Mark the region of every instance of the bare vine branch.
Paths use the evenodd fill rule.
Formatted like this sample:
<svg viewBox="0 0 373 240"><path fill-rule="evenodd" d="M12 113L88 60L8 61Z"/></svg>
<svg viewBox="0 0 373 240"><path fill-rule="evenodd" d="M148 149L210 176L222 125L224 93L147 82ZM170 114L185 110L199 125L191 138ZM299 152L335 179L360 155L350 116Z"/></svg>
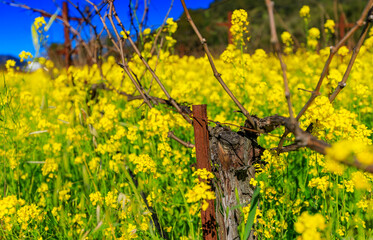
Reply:
<svg viewBox="0 0 373 240"><path fill-rule="evenodd" d="M339 82L337 87L330 97L329 98L329 102L333 102L336 97L339 93L345 86L353 65L359 52L361 47L368 32L370 24L373 20L373 8L371 8L370 12L367 18L367 22L363 29L358 41L356 45L353 50L353 53L350 60L347 68L341 81L342 82Z"/></svg>
<svg viewBox="0 0 373 240"><path fill-rule="evenodd" d="M230 90L221 77L221 75L217 70L215 65L211 54L207 45L206 39L202 37L198 29L194 23L191 17L187 8L184 0L181 0L183 7L187 17L188 22L189 22L200 41L207 56L213 72L215 77L224 89L234 102L240 110L246 117L249 121L253 128L255 129L257 128L254 121L249 113L237 99Z"/></svg>
<svg viewBox="0 0 373 240"><path fill-rule="evenodd" d="M142 90L138 83L136 81L133 77L131 73L127 63L124 57L122 41L122 37L121 39L119 36L114 25L114 29L115 29L119 43L120 47L118 45L111 34L107 26L105 21L102 16L97 6L89 0L86 0L86 2L92 5L96 11L97 15L99 16L102 23L110 39L118 52L120 53L122 62L120 65L124 70L129 77L132 82L135 86L137 90L140 94L144 101L148 106L149 108L153 108L148 98Z"/></svg>
<svg viewBox="0 0 373 240"><path fill-rule="evenodd" d="M293 144L286 146L279 151L282 152L286 152L295 151L301 148L306 147L317 152L321 154L326 155L328 147L330 149L330 145L324 141L320 140L315 137L310 133L301 129L296 122L293 122L290 118L286 118L281 116L276 115L263 118L258 120L258 128L266 133L272 131L279 126L285 126L289 131L293 133L295 137L295 141ZM373 173L373 165L369 165L367 166L363 164L355 157L352 162L347 160L340 163L358 168L367 172Z"/></svg>
<svg viewBox="0 0 373 240"><path fill-rule="evenodd" d="M104 77L102 70L102 58L101 58L98 56L102 56L102 51L103 47L100 38L100 36L97 31L97 27L96 26L92 24L92 22L90 18L91 16L91 12L89 12L87 16L80 10L79 6L74 4L71 0L68 0L71 5L77 10L85 22L92 28L96 41L96 42L98 45L97 49L99 53L94 56L92 56L95 62L97 62L101 78L103 79Z"/></svg>
<svg viewBox="0 0 373 240"><path fill-rule="evenodd" d="M288 81L286 71L287 67L282 58L281 49L277 34L274 17L273 11L273 7L274 3L270 0L266 0L267 9L269 14L269 18L271 33L271 42L274 46L276 52L280 62L283 75L284 84L285 96L287 101L289 114L291 119L294 119L294 116L292 108L290 91L288 85Z"/></svg>
<svg viewBox="0 0 373 240"><path fill-rule="evenodd" d="M194 148L195 146L195 145L184 141L176 136L171 130L169 133L168 131L168 137L172 139L173 139L178 142L184 146L188 148Z"/></svg>
<svg viewBox="0 0 373 240"><path fill-rule="evenodd" d="M146 19L148 14L149 9L148 5L147 0L144 0L144 9L142 18L140 22L139 27L141 33L142 35L142 30L141 30L144 25Z"/></svg>
<svg viewBox="0 0 373 240"><path fill-rule="evenodd" d="M170 12L173 6L174 0L172 0L169 8L162 23L162 24L159 29L155 37L152 49L151 48L150 54L154 54L153 53L156 48L158 39L165 25L168 18Z"/></svg>
<svg viewBox="0 0 373 240"><path fill-rule="evenodd" d="M190 124L192 121L188 116L189 112L185 110L183 106L179 105L175 100L171 98L166 90L168 100L166 100L150 96L144 92L141 86L137 81L132 75L128 66L128 64L125 60L123 50L123 41L124 39L120 37L118 31L116 30L112 15L113 12L120 26L121 24L120 20L116 13L113 3L113 1L109 2L109 11L108 18L113 28L119 43L117 44L110 32L96 5L88 0L85 0L89 3L94 7L101 20L106 31L109 37L113 43L116 49L120 54L122 59L123 64L119 64L125 71L127 75L128 75L138 91L139 91L141 96L134 96L121 91L119 91L112 86L109 88L104 84L97 85L93 85L91 89L95 89L99 88L107 90L113 90L119 94L126 96L128 101L139 99L143 99L151 109L152 107L149 101L149 99L155 102L159 102L170 105L176 108L176 109ZM123 30L132 44L135 50L139 51L133 42L128 35L123 26L122 28ZM178 142L183 141L177 137L172 133L169 133L170 138L179 139ZM140 53L140 58L144 59L143 58ZM148 69L152 69L147 65Z"/></svg>
<svg viewBox="0 0 373 240"><path fill-rule="evenodd" d="M113 5L114 0L111 0L109 3L115 18L122 29L126 35L132 47L143 63L152 75L166 96L167 98L171 103L183 117L187 122L191 124L193 122L192 121L188 116L183 113L176 102L170 95L158 77L143 56L132 39L128 34L116 12L114 4ZM116 28L113 25L114 29Z"/></svg>
<svg viewBox="0 0 373 240"><path fill-rule="evenodd" d="M291 36L294 41L295 48L299 48L300 46L299 40L296 37L292 32L289 27L284 21L279 13L277 13L275 9L273 9L274 13L277 17L277 20L278 18L280 24L286 31L290 33Z"/></svg>
<svg viewBox="0 0 373 240"><path fill-rule="evenodd" d="M346 41L355 33L357 29L364 25L365 23L364 19L366 18L370 10L373 5L373 0L369 0L362 13L361 16L355 24L345 36L337 43L335 47L331 47L331 50L328 58L325 64L322 72L316 87L314 91L312 91L312 93L309 99L298 114L296 118L297 122L300 119L315 99L317 97L320 95L320 89L323 82L323 80L327 74L331 63L334 56L338 51L341 46L343 46ZM286 128L285 131L279 143L278 148L279 149L281 149L285 140L285 138L289 133L289 132ZM357 55L357 53L356 52L355 59ZM350 67L352 68L352 64Z"/></svg>

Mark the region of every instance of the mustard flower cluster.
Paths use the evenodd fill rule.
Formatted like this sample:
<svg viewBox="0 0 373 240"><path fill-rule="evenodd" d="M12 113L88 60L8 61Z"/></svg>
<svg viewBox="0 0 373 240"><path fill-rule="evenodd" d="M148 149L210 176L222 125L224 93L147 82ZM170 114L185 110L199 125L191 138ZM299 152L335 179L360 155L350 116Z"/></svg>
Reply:
<svg viewBox="0 0 373 240"><path fill-rule="evenodd" d="M200 179L205 180L213 179L214 177L213 173L212 173L208 171L204 168L202 169L197 169L193 174L193 176L198 176Z"/></svg>
<svg viewBox="0 0 373 240"><path fill-rule="evenodd" d="M284 171L286 168L286 158L288 154L289 153L283 153L279 155L276 154L268 150L266 150L263 152L262 159L264 162L268 163L264 168L263 170L266 171Z"/></svg>
<svg viewBox="0 0 373 240"><path fill-rule="evenodd" d="M62 202L67 202L71 197L70 189L62 189L64 190L60 190L58 193L58 199Z"/></svg>
<svg viewBox="0 0 373 240"><path fill-rule="evenodd" d="M155 174L157 169L156 168L156 164L148 154L141 154L138 156L134 154L130 154L128 157L129 162L135 165L136 166L134 172L136 174L143 172L141 173L146 173L150 174L151 173Z"/></svg>
<svg viewBox="0 0 373 240"><path fill-rule="evenodd" d="M315 129L314 127L313 133L328 140L338 138L353 139L358 142L364 144L371 144L372 142L369 138L372 132L371 130L367 129L367 127L361 124L356 120L357 116L353 113L346 110L345 109L335 110L327 97L323 96L316 98L314 102L304 116L305 120L303 126L306 127L313 122ZM350 134L346 135L347 131Z"/></svg>
<svg viewBox="0 0 373 240"><path fill-rule="evenodd" d="M17 63L13 60L7 60L6 64L5 65L6 69L8 70L15 66L16 64Z"/></svg>
<svg viewBox="0 0 373 240"><path fill-rule="evenodd" d="M302 235L296 239L303 240L319 240L323 239L323 235L322 232L326 227L325 221L324 217L320 214L318 213L314 215L311 215L307 212L303 212L301 216L300 216L295 224L295 231Z"/></svg>
<svg viewBox="0 0 373 240"><path fill-rule="evenodd" d="M176 22L175 23L173 18L169 18L166 20L166 24L165 31L168 31L170 35L171 34L172 34L176 32L178 26Z"/></svg>
<svg viewBox="0 0 373 240"><path fill-rule="evenodd" d="M228 63L232 63L235 57L234 50L230 49L229 50L229 46L221 55L220 58L223 62ZM233 46L232 44L231 46Z"/></svg>
<svg viewBox="0 0 373 240"><path fill-rule="evenodd" d="M329 73L326 80L327 80L326 83L327 85L331 90L334 89L341 80L343 76L341 72L337 69L333 68L334 69L330 69Z"/></svg>
<svg viewBox="0 0 373 240"><path fill-rule="evenodd" d="M127 32L121 31L120 34L121 35L123 39L127 39L130 34L130 31L125 31Z"/></svg>
<svg viewBox="0 0 373 240"><path fill-rule="evenodd" d="M348 52L349 54L349 49L345 46L342 46L340 49L339 47L338 54L342 56L347 56Z"/></svg>
<svg viewBox="0 0 373 240"><path fill-rule="evenodd" d="M284 220L280 221L275 218L277 214L275 209L269 209L264 213L259 210L257 210L254 221L257 220L259 224L263 226L262 228L257 230L258 231L253 234L257 235L261 234L264 238L268 239L272 239L274 238L276 233L280 233L288 229L288 224Z"/></svg>
<svg viewBox="0 0 373 240"><path fill-rule="evenodd" d="M42 221L44 217L44 215L40 209L34 204L30 204L32 205L26 205L20 208L17 212L17 222L22 226L20 227L24 230L26 230L28 229L30 225L35 224Z"/></svg>
<svg viewBox="0 0 373 240"><path fill-rule="evenodd" d="M367 173L363 173L359 171L358 171L351 173L351 179L353 182L356 189L361 190L366 190L369 192L371 192L372 188L372 175L371 175Z"/></svg>
<svg viewBox="0 0 373 240"><path fill-rule="evenodd" d="M148 113L148 117L144 119L139 122L139 130L143 132L149 137L159 136L163 142L168 138L167 136L169 131L173 128L177 126L188 128L190 127L185 121L180 114L174 114L172 113L164 114L159 110L153 107ZM133 131L136 131L133 127Z"/></svg>
<svg viewBox="0 0 373 240"><path fill-rule="evenodd" d="M315 50L316 49L318 44L318 40L316 40L320 38L320 30L318 28L312 27L314 28L309 29L307 37L307 46L311 49Z"/></svg>
<svg viewBox="0 0 373 240"><path fill-rule="evenodd" d="M13 74L14 76L14 67L16 64L16 62L14 60L10 59L6 61L5 65L8 75L12 76Z"/></svg>
<svg viewBox="0 0 373 240"><path fill-rule="evenodd" d="M149 35L151 33L151 29L149 28L147 28L143 30L143 34L145 35Z"/></svg>
<svg viewBox="0 0 373 240"><path fill-rule="evenodd" d="M12 229L16 229L18 225L23 232L30 228L36 228L38 224L40 224L44 219L45 213L43 213L39 207L34 204L27 205L23 199L17 199L17 196L11 195L0 199L0 220L2 224L0 228L3 233L2 236L4 237L11 233Z"/></svg>
<svg viewBox="0 0 373 240"><path fill-rule="evenodd" d="M195 179L196 185L185 194L188 203L198 203L202 202L202 210L204 211L208 208L209 204L207 200L212 200L216 198L214 193L211 189L209 182L210 179L214 178L214 175L210 172L205 169L198 169L198 170L194 172L193 176L199 176L199 178L203 181L201 181L197 178ZM192 210L192 215L195 209L191 208ZM197 206L199 205L194 205Z"/></svg>
<svg viewBox="0 0 373 240"><path fill-rule="evenodd" d="M234 41L235 44L239 46L245 45L244 34L248 34L248 29L249 21L247 20L248 16L247 12L243 9L239 9L232 12L231 22L232 26L231 25L230 31L233 37Z"/></svg>
<svg viewBox="0 0 373 240"><path fill-rule="evenodd" d="M355 162L354 158L356 157L360 163L364 165L365 166L372 165L373 163L373 150L371 146L371 143L370 145L366 145L363 143L356 141L345 140L336 143L332 145L332 147L327 149L327 158L338 162Z"/></svg>
<svg viewBox="0 0 373 240"><path fill-rule="evenodd" d="M115 188L113 191L110 191L108 192L106 197L105 198L105 205L108 207L113 208L117 208L119 206L118 203L117 198L118 200L118 192Z"/></svg>
<svg viewBox="0 0 373 240"><path fill-rule="evenodd" d="M289 32L286 31L281 34L281 39L282 41L285 46L284 52L287 54L288 54L292 53L293 49L292 51L293 41L291 35Z"/></svg>
<svg viewBox="0 0 373 240"><path fill-rule="evenodd" d="M57 172L58 168L58 164L56 160L57 159L51 158L47 158L42 168L42 172L43 176L47 176L48 177L47 181L48 181L52 178L56 177L57 176L53 173Z"/></svg>
<svg viewBox="0 0 373 240"><path fill-rule="evenodd" d="M215 199L215 194L212 190L211 192L211 186L204 182L199 182L199 183L186 193L187 202L190 203L194 203L202 201L202 210L204 210L204 211L208 208L209 204L208 204L207 200L211 200Z"/></svg>
<svg viewBox="0 0 373 240"><path fill-rule="evenodd" d="M34 23L34 27L35 25L36 30L40 30L40 28L44 25L46 25L46 22L43 16L35 18Z"/></svg>
<svg viewBox="0 0 373 240"><path fill-rule="evenodd" d="M335 31L335 22L331 19L329 19L325 22L324 27L326 33L331 33L332 35Z"/></svg>
<svg viewBox="0 0 373 240"><path fill-rule="evenodd" d="M308 5L304 5L304 7L303 5L299 12L300 17L306 19L310 18L310 7Z"/></svg>
<svg viewBox="0 0 373 240"><path fill-rule="evenodd" d="M10 195L0 199L0 220L4 225L0 227L5 230L10 232L13 227L12 217L17 211L17 207L25 204L25 201L21 199L17 199L17 197L13 195Z"/></svg>
<svg viewBox="0 0 373 240"><path fill-rule="evenodd" d="M322 191L322 192L326 192L329 188L330 185L329 178L328 176L324 176L322 177L312 178L309 182L308 186L312 188L316 188Z"/></svg>
<svg viewBox="0 0 373 240"><path fill-rule="evenodd" d="M19 55L20 61L20 62L24 62L22 61L33 58L33 55L29 52L22 51Z"/></svg>

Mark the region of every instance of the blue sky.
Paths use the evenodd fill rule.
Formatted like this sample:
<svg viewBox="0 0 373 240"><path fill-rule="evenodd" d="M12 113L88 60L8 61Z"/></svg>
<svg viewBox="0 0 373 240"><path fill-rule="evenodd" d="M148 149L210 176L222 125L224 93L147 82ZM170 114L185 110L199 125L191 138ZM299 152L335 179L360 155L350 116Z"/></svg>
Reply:
<svg viewBox="0 0 373 240"><path fill-rule="evenodd" d="M0 54L8 54L16 56L23 50L34 53L34 49L31 36L31 25L36 17L41 15L24 9L8 6L0 2ZM160 26L171 4L171 0L150 0L148 25L154 28ZM45 10L48 12L53 13L57 10L57 6L62 7L62 0L19 0L16 2L26 4L31 7ZM49 38L48 43L56 42L63 43L63 26L56 20L48 32ZM126 26L129 27L128 16L128 8L129 0L116 0L115 4L118 14ZM207 8L213 0L186 0L186 3L189 9ZM183 12L182 6L179 0L175 0L169 16L178 19ZM69 4L69 15L79 17L79 13ZM78 3L81 8L82 8L88 4L83 0L71 0L75 3ZM98 18L94 19L94 24L97 24L99 31L101 28ZM143 0L139 0L139 7L140 13L143 6ZM101 2L98 0L92 0L96 3Z"/></svg>

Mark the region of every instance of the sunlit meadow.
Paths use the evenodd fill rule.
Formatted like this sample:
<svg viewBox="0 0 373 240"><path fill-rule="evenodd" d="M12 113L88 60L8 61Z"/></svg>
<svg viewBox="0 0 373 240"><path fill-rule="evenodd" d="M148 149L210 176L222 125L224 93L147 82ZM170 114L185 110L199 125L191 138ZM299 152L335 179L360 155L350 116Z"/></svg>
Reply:
<svg viewBox="0 0 373 240"><path fill-rule="evenodd" d="M23 52L19 56L25 61L38 61L43 67L31 73L22 72L15 68L15 63L9 60L1 77L0 112L1 171L0 176L0 239L162 239L151 216L157 216L161 229L172 239L202 239L200 210L207 207L205 201L215 197L208 185L198 179L206 179L214 177L205 171L196 171L194 149L187 148L166 136L170 130L186 142L194 142L193 128L171 107L160 104L150 110L141 100L129 100L119 92L138 95L136 89L112 56L105 59L102 67L103 79L97 66L71 67L67 71L55 68L52 61ZM268 164L256 165L256 176L250 183L254 186L260 186L260 201L254 224L255 235L260 239L370 239L373 235L372 175L337 163L356 153L367 165L372 163L372 120L373 114L371 90L373 86L373 31L371 30L361 49L346 86L333 103L329 103L328 97L342 78L352 52L343 46L333 60L319 96L300 121L302 129L313 123L313 134L333 145L326 156L304 149L278 155L269 149L263 153L262 160ZM261 117L277 114L288 117L280 64L276 56L258 48L252 56L244 52L250 44L246 11L234 11L232 18L234 41L215 62L229 88L251 113ZM243 124L245 119L215 79L206 57L178 56L173 54L174 40L171 35L176 31L177 23L169 19L166 26L166 41L158 56L149 54L155 35L148 30L144 34L143 53L175 101L188 105L207 104L209 119L222 123ZM327 20L323 30L308 27L309 9L305 5L300 12L300 21L304 22L307 35L302 48L294 50L291 35L286 32L281 35L294 111L298 113L309 97L317 82L330 50L319 43L320 31L325 31L330 38L334 32L334 22ZM138 56L134 55L128 65L137 76L142 76L141 83L155 97L166 98ZM276 147L284 130L280 128L271 135L260 136L259 144L267 149ZM92 93L92 85L103 83L111 89L97 89ZM244 224L250 208L249 202L242 210ZM40 28L46 25L45 21L37 19L35 23Z"/></svg>

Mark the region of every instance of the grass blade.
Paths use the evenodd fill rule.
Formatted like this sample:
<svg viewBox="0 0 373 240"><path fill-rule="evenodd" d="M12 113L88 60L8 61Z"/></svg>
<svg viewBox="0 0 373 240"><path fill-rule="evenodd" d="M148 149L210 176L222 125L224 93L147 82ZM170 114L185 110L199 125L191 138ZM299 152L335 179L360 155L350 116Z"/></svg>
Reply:
<svg viewBox="0 0 373 240"><path fill-rule="evenodd" d="M39 37L37 31L37 30L34 24L32 24L31 29L32 36L32 40L35 50L36 54L35 55L36 58L38 54L40 49Z"/></svg>
<svg viewBox="0 0 373 240"><path fill-rule="evenodd" d="M260 188L261 187L257 186L254 191L253 196L251 202L250 210L246 224L245 229L244 236L244 240L246 240L249 238L253 224L254 224L254 220L257 207L260 195Z"/></svg>
<svg viewBox="0 0 373 240"><path fill-rule="evenodd" d="M44 31L48 31L52 24L54 22L60 11L60 9L57 9L56 11L52 16L48 22L44 29Z"/></svg>

